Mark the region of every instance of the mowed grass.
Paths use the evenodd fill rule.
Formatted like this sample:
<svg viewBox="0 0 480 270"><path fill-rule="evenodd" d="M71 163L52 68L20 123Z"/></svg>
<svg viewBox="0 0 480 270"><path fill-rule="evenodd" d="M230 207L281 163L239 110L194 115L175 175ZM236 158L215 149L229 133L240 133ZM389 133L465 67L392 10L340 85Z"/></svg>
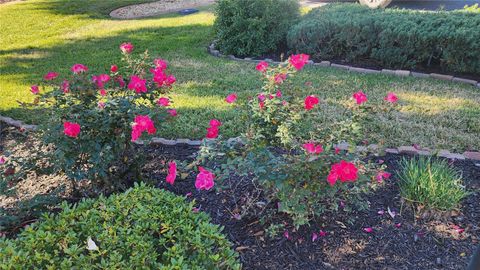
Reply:
<svg viewBox="0 0 480 270"><path fill-rule="evenodd" d="M228 93L237 92L243 100L258 93L261 87L260 76L255 70L253 64L216 58L207 54L206 48L214 36L212 25L214 21L213 7L202 8L200 13L187 16L171 14L146 19L124 20L109 19L108 13L115 8L129 4L148 1L120 0L95 1L91 0L34 0L0 5L0 114L9 116L33 123L46 120L39 111L19 107L17 101L29 102L34 98L29 92L29 85L40 83L43 75L49 71L56 71L67 75L71 66L76 63L86 64L94 74L107 71L111 64L118 64L120 57L118 46L123 42L133 42L136 52L149 51L151 55L161 57L170 61L170 71L179 79L171 95L180 116L174 122L164 126L159 135L170 138L203 138L210 118L217 118L224 122L221 132L226 137L238 135L245 129L246 123L241 121L237 111L223 101ZM360 90L366 91L370 102L377 104L382 102L386 92L394 91L401 100L397 110L381 115L367 127L369 131L365 133L365 139L391 146L416 144L426 147L459 151L480 148L480 90L472 86L426 79L400 78L382 75L366 75L328 68L308 67L293 79L296 85L312 82L313 87L304 87L297 94L300 98L314 93L322 98L322 106L328 106L333 122L353 92Z"/></svg>

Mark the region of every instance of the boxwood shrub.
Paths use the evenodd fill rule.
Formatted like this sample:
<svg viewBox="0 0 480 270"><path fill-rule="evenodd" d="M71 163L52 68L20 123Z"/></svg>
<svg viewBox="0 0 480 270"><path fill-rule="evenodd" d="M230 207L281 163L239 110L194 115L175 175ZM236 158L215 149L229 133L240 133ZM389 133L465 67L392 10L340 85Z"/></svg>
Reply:
<svg viewBox="0 0 480 270"><path fill-rule="evenodd" d="M222 234L219 226L210 224L207 214L192 212L193 203L187 203L183 198L162 190L146 187L142 183L122 194L85 200L73 206L64 204L59 214L43 216L42 220L28 227L15 239L0 238L0 269L240 269L235 252L231 249L231 245ZM87 244L89 237L98 246L98 250L87 250Z"/></svg>
<svg viewBox="0 0 480 270"><path fill-rule="evenodd" d="M281 45L285 46L288 29L297 21L300 16L298 0L218 0L216 8L216 20L214 25L217 41L217 46L224 54L233 54L239 56L257 56L274 51Z"/></svg>
<svg viewBox="0 0 480 270"><path fill-rule="evenodd" d="M386 68L413 69L423 66L451 72L474 73L480 73L480 15L471 12L461 11L440 11L432 12L392 9L371 9L355 4L331 4L311 11L297 24L292 27L288 34L288 45L295 51L310 54L316 59L328 60L333 59L341 59L350 62L367 62L376 64Z"/></svg>

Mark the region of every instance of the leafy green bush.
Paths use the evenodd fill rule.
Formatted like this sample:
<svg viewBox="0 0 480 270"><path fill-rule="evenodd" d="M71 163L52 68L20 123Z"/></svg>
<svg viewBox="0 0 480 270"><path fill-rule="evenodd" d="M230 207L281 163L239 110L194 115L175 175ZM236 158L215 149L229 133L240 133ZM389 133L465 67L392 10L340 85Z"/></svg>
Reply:
<svg viewBox="0 0 480 270"><path fill-rule="evenodd" d="M374 108L368 104L366 95L361 91L354 94L351 102L345 105L345 112L349 117L344 121L330 121L324 118L328 112L318 96L310 95L301 100L295 96L299 89L293 87L289 82L309 59L307 55L292 55L288 61L276 67L269 67L267 62L258 63L257 69L263 74L264 86L256 98L249 99L246 105L237 107L243 112L238 115L248 115L246 121L249 125L245 133L236 140L206 140L199 153L197 163L209 165L209 161L222 164L215 172L220 183L234 174L251 178L266 197L266 203L279 202L278 210L289 215L297 227L306 224L313 218L339 210L343 204L343 211L360 210L368 206L364 195L376 187L383 178L388 178L389 174L373 164L364 161L364 155L356 151L356 144L360 142L363 129ZM240 215L256 210L256 199L253 195L244 206ZM350 149L338 149L337 144L349 141ZM386 109L393 107L396 99L386 99ZM229 95L226 101L235 102Z"/></svg>
<svg viewBox="0 0 480 270"><path fill-rule="evenodd" d="M288 29L296 22L300 15L298 1L294 0L219 0L217 2L215 28L217 39L217 45L220 50L227 54L232 54L240 56L257 56L274 51L282 44L286 44L286 37Z"/></svg>
<svg viewBox="0 0 480 270"><path fill-rule="evenodd" d="M480 18L477 14L460 11L447 11L429 12L393 9L378 9L374 10L355 4L334 4L315 9L308 14L296 25L292 27L288 34L288 44L293 50L311 54L314 58L323 60L334 59L344 59L350 62L363 62L368 61L387 68L413 69L421 66L438 67L446 71L457 72L480 73L480 30Z"/></svg>
<svg viewBox="0 0 480 270"><path fill-rule="evenodd" d="M462 178L460 174L451 167L443 160L433 160L429 158L420 157L422 158L403 159L401 163L401 169L399 173L401 195L408 201L432 209L451 210L459 206L460 201L467 195L465 188L462 184Z"/></svg>
<svg viewBox="0 0 480 270"><path fill-rule="evenodd" d="M240 269L236 255L218 226L210 224L207 214L192 212L193 203L186 203L184 199L171 193L140 184L122 194L114 195L107 198L89 199L72 206L63 205L63 211L56 215L49 215L28 227L15 239L0 238L0 263L2 269Z"/></svg>

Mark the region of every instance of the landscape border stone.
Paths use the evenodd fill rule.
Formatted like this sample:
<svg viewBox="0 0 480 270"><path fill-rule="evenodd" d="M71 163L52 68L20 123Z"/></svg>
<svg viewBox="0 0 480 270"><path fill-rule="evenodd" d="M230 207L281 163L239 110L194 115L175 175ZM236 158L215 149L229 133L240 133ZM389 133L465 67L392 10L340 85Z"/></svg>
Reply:
<svg viewBox="0 0 480 270"><path fill-rule="evenodd" d="M356 151L361 152L367 152L382 156L384 153L399 154L422 155L435 156L441 157L453 160L465 160L480 161L480 152L476 151L467 151L462 154L456 153L451 153L447 150L441 150L437 152L427 149L423 149L412 146L402 146L394 148L388 148L382 149L378 144L369 144L371 145L357 146ZM169 145L170 146L184 144L194 146L198 146L202 145L202 140L194 140L182 138L176 139L167 139L159 137L155 137L151 139L151 144ZM38 127L35 125L29 125L22 123L24 122L8 117L0 116L0 122L6 123L6 124L20 129L23 131L35 131ZM335 146L338 148L345 151L350 150L350 144L343 142ZM230 142L239 142L241 138L237 137L227 139ZM140 140L137 144L144 144Z"/></svg>
<svg viewBox="0 0 480 270"><path fill-rule="evenodd" d="M427 74L427 73L416 72L409 70L401 70L383 69L379 70L364 68L357 67L333 63L329 61L324 61L316 62L309 60L308 64L317 67L332 67L346 70L359 73L366 74L380 74L391 75L399 77L427 78L453 82L458 83L471 84L469 85L480 87L480 81L457 77L450 75L434 73ZM239 58L234 57L233 55L229 55L228 57L233 60L245 61L248 62L257 63L261 61L265 61L271 63L277 64L278 62L268 58L263 60L256 60L251 57ZM215 42L212 42L207 48L208 53L215 57L225 57L216 49Z"/></svg>

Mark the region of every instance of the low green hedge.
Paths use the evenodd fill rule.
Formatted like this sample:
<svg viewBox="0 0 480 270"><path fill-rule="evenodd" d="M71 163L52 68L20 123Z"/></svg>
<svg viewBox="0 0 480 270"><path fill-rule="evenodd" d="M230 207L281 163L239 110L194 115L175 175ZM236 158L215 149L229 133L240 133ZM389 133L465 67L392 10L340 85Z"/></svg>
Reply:
<svg viewBox="0 0 480 270"><path fill-rule="evenodd" d="M63 211L56 215L45 216L42 220L28 227L15 240L0 238L0 269L240 269L235 252L231 249L231 245L222 234L219 226L210 224L207 214L192 212L193 203L187 203L183 198L162 190L140 185L122 194L96 199L85 200L73 206L63 204ZM89 237L98 245L98 250L87 250L87 241Z"/></svg>
<svg viewBox="0 0 480 270"><path fill-rule="evenodd" d="M288 30L300 17L299 5L297 0L218 0L216 7L216 20L214 25L217 41L216 45L224 54L233 54L239 56L259 56L277 50L278 47L286 44L286 37Z"/></svg>
<svg viewBox="0 0 480 270"><path fill-rule="evenodd" d="M372 62L386 68L414 69L420 66L434 67L453 72L480 73L480 15L465 11L446 11L430 12L394 9L371 9L355 4L331 4L326 6L313 10L288 32L288 46L295 51L310 54L315 58L324 60L335 59L344 59L350 62Z"/></svg>

